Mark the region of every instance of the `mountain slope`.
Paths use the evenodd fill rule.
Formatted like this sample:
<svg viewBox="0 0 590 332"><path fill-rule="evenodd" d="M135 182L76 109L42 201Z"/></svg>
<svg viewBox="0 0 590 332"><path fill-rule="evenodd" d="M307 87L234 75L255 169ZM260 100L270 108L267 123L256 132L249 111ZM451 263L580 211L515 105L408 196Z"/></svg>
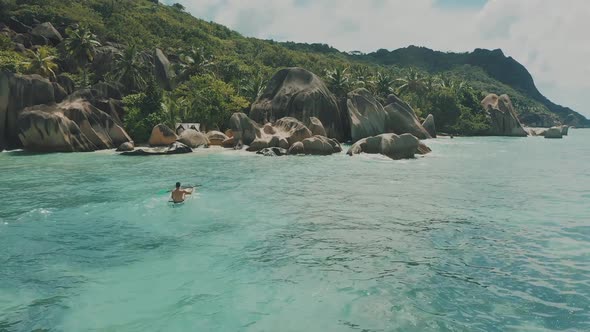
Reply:
<svg viewBox="0 0 590 332"><path fill-rule="evenodd" d="M353 57L367 62L390 66L399 66L404 67L411 66L420 68L431 73L437 73L456 70L465 65L481 68L485 74L497 82L491 82L497 86L498 81L514 90L527 99L537 102L545 107L537 113L549 112L557 115L560 121L564 123L579 126L590 126L590 121L580 114L568 108L555 104L540 93L535 84L532 76L524 66L511 57L507 57L500 49L492 50L478 49L470 53L448 53L436 51L422 47L412 46L392 51L382 50L372 53ZM491 92L495 92L492 84L483 84L483 88L488 88ZM515 98L520 100L521 95ZM530 105L520 105L525 107ZM525 113L525 123L527 117Z"/></svg>
<svg viewBox="0 0 590 332"><path fill-rule="evenodd" d="M348 54L323 44L284 43L244 37L238 33L218 24L194 18L179 6L167 6L159 4L154 0L0 0L0 22L8 22L11 17L31 26L39 22L50 22L65 35L66 28L78 24L89 27L104 45L134 45L147 52L156 47L162 48L173 63L182 63L180 54L189 50L196 50L200 58L211 66L209 70L214 77L212 83L218 86L222 83L252 102L256 95L243 92L246 86L259 80L267 79L280 68L299 66L323 76L328 71L342 66L356 69L366 66L370 75L363 77L365 85L371 85L378 72L383 72L396 78L405 75L410 67L415 67L425 72L443 77L459 78L466 81L480 98L487 93L510 94L523 122L532 125L552 125L558 122L579 126L590 126L590 121L570 109L556 105L543 96L536 88L531 76L525 68L513 59L505 56L501 51L476 50L472 53L444 53L420 47L411 47L391 51L381 50L368 54ZM420 97L414 99L410 94L408 101L422 113L431 112L429 103L418 104ZM108 78L93 72L94 83ZM61 71L69 70L60 59ZM471 104L473 113L478 105Z"/></svg>

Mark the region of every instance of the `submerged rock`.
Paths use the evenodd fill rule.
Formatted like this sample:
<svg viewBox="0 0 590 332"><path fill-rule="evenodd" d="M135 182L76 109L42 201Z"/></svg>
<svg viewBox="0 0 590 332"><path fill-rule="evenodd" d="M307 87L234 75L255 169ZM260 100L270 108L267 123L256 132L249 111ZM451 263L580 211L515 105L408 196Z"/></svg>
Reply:
<svg viewBox="0 0 590 332"><path fill-rule="evenodd" d="M273 148L266 148L261 150L257 152L257 154L267 156L273 157L276 156L284 156L288 154L288 152L286 149L275 147L271 147Z"/></svg>
<svg viewBox="0 0 590 332"><path fill-rule="evenodd" d="M487 114L491 127L487 134L493 136L510 136L525 137L529 135L520 122L510 99L507 95L498 96L494 94L490 94L482 100L481 104Z"/></svg>
<svg viewBox="0 0 590 332"><path fill-rule="evenodd" d="M149 146L168 146L178 140L178 136L170 128L163 124L157 124L153 129L151 135L149 139Z"/></svg>
<svg viewBox="0 0 590 332"><path fill-rule="evenodd" d="M133 151L125 152L121 153L121 155L128 156L144 156L165 155L184 154L194 152L191 148L179 142L175 142L170 145L166 147L159 147L143 148L137 149Z"/></svg>
<svg viewBox="0 0 590 332"><path fill-rule="evenodd" d="M295 118L304 123L310 123L310 118L314 117L320 120L324 127L328 137L342 140L344 136L341 113L335 96L331 93L323 81L316 75L304 69L295 67L281 70L272 77L262 95L253 103L249 116L255 121L261 123L273 122L284 117L290 117Z"/></svg>
<svg viewBox="0 0 590 332"><path fill-rule="evenodd" d="M375 154L381 154L389 157L395 160L404 159L409 159L414 158L416 154L426 154L432 151L427 146L420 142L418 138L410 134L404 134L399 136L395 134L384 134L366 138L357 142L348 150L347 154L351 156L362 153Z"/></svg>

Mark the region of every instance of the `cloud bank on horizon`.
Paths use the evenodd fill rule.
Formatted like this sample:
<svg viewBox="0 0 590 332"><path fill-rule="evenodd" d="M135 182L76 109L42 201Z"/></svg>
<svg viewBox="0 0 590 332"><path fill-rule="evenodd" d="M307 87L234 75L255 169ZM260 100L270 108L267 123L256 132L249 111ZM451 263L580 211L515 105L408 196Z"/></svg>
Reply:
<svg viewBox="0 0 590 332"><path fill-rule="evenodd" d="M586 0L553 1L537 0L364 0L164 0L169 4L176 2L182 3L194 16L225 25L247 36L268 39L313 43L325 43L344 51L356 50L370 52L382 48L391 50L412 45L423 46L442 51L467 52L476 48L501 49L521 63L531 72L540 91L557 104L568 106L589 117L590 109L587 105L586 94L590 87L590 45L586 32L590 30L590 2Z"/></svg>

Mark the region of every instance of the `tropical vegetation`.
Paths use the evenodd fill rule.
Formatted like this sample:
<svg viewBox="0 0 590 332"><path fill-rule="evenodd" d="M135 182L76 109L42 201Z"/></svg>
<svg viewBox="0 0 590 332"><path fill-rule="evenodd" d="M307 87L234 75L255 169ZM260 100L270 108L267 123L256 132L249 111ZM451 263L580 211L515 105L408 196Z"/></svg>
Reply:
<svg viewBox="0 0 590 332"><path fill-rule="evenodd" d="M478 102L488 93L508 93L522 116L536 116L558 120L571 116L574 112L551 103L537 91L525 68L513 68L515 61L495 51L482 51L466 54L443 53L415 47L393 51L381 50L368 54L357 52L345 53L323 44L284 43L245 37L221 25L193 18L181 4L164 5L155 0L0 0L0 23L11 17L31 26L36 22L50 22L64 33L65 41L54 48L48 46L24 53L18 51L8 37L0 33L0 69L18 72L39 74L53 80L61 73L68 72L81 87L104 81L118 86L125 96L126 114L124 120L126 128L134 138L145 139L154 124L159 122L196 121L208 128L224 128L232 111L247 111L253 101L263 94L267 82L277 70L285 67L300 66L320 75L341 103L349 92L357 88L366 88L384 103L390 93L397 94L414 108L419 116L434 115L439 131L476 135L485 131L488 123ZM148 65L156 47L161 49L172 59L174 82L172 91L162 91L154 79L153 68ZM100 76L92 64L97 53L106 47L117 49L108 73ZM499 68L504 66L514 69L514 77L505 75Z"/></svg>

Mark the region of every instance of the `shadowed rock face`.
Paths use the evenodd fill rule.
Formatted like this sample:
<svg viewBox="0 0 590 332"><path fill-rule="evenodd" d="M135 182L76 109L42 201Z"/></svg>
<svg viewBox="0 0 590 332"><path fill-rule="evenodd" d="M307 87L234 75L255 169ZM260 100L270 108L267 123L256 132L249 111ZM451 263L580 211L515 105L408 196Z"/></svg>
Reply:
<svg viewBox="0 0 590 332"><path fill-rule="evenodd" d="M544 136L545 138L554 139L559 139L563 138L563 132L562 127L553 127L548 129L544 132Z"/></svg>
<svg viewBox="0 0 590 332"><path fill-rule="evenodd" d="M230 119L230 128L232 131L235 144L241 143L242 144L249 145L257 138L261 137L261 130L259 125L255 122L250 119L246 114L242 113L234 113Z"/></svg>
<svg viewBox="0 0 590 332"><path fill-rule="evenodd" d="M173 89L172 72L169 60L160 49L156 49L154 56L154 64L155 76L159 85L163 89L169 91Z"/></svg>
<svg viewBox="0 0 590 332"><path fill-rule="evenodd" d="M51 23L47 22L38 25L32 29L31 33L36 36L39 36L45 38L50 41L54 45L59 44L63 39L62 35L57 31Z"/></svg>
<svg viewBox="0 0 590 332"><path fill-rule="evenodd" d="M426 154L432 151L427 146L423 144L414 136L410 134L404 134L399 136L395 134L383 134L377 136L365 138L357 142L348 150L347 154L351 156L362 153L375 154L382 154L395 160L404 159L409 159L414 158L416 154Z"/></svg>
<svg viewBox="0 0 590 332"><path fill-rule="evenodd" d="M2 71L0 74L0 150L7 149L17 149L23 147L18 137L17 119L24 108L31 106L45 104L53 104L55 101L55 93L54 84L38 75L26 75L14 74Z"/></svg>
<svg viewBox="0 0 590 332"><path fill-rule="evenodd" d="M523 137L528 136L528 134L520 122L515 111L510 99L507 95L498 96L494 94L491 94L482 100L481 104L487 114L491 127L487 135L498 136L518 136Z"/></svg>
<svg viewBox="0 0 590 332"><path fill-rule="evenodd" d="M408 133L420 139L427 139L432 138L426 129L421 124L413 109L405 102L400 99L395 95L391 94L387 100L387 105L384 109L387 114L386 132L396 133L396 134L400 135Z"/></svg>
<svg viewBox="0 0 590 332"><path fill-rule="evenodd" d="M395 133L399 135L409 133L419 138L424 139L431 138L431 136L422 125L412 109L408 104L402 101L396 95L390 95L387 100L388 105L384 107L378 102L370 92L362 88L353 91L348 94L347 108L350 117L351 137L353 142L357 141L361 139L386 133Z"/></svg>
<svg viewBox="0 0 590 332"><path fill-rule="evenodd" d="M385 133L385 127L388 117L383 107L368 90L362 88L353 91L348 94L347 104L348 114L350 118L351 136L352 141L355 142L364 138Z"/></svg>
<svg viewBox="0 0 590 332"><path fill-rule="evenodd" d="M269 82L264 92L252 106L250 117L255 121L259 123L273 122L284 117L293 117L304 123L310 123L310 117L316 117L321 121L328 137L342 140L344 136L342 124L342 116L335 97L318 76L302 68L288 68L279 71Z"/></svg>
<svg viewBox="0 0 590 332"><path fill-rule="evenodd" d="M429 114L425 120L422 125L432 138L436 138L437 137L436 130L436 124L435 126L434 116L431 114Z"/></svg>
<svg viewBox="0 0 590 332"><path fill-rule="evenodd" d="M101 111L85 100L79 99L65 101L59 104L47 105L40 105L27 108L19 115L17 125L19 132L18 136L25 150L41 152L85 152L103 149L112 149L118 147L123 143L131 141L124 129L117 125L109 115Z"/></svg>
<svg viewBox="0 0 590 332"><path fill-rule="evenodd" d="M310 117L308 127L314 136L326 136L327 138L327 134L324 127L322 123L318 118L314 117Z"/></svg>

